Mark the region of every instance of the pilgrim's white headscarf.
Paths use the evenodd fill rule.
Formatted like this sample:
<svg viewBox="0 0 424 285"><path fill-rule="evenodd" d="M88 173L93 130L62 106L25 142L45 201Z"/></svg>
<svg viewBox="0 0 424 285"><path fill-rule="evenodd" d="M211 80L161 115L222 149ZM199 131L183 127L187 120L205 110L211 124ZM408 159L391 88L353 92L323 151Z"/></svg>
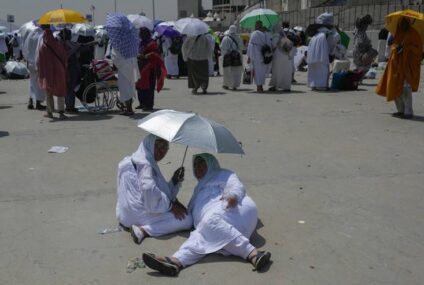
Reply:
<svg viewBox="0 0 424 285"><path fill-rule="evenodd" d="M157 178L156 180L158 184L159 189L164 193L172 200L172 194L165 179L162 174L158 165L154 157L154 153L155 143L157 139L162 139L152 134L148 134L144 139L139 146L136 152L133 153L131 157L132 162L136 165L148 164L152 167Z"/></svg>
<svg viewBox="0 0 424 285"><path fill-rule="evenodd" d="M202 178L198 179L198 183L194 189L193 194L188 207L191 209L192 205L190 205L192 201L195 201L196 197L200 191L204 188L205 185L209 182L222 170L217 159L212 155L208 153L204 153L200 154L197 154L193 156L193 165L194 165L194 161L199 157L203 159L206 163L207 167L207 171L206 173ZM194 166L193 168L193 174L195 177L194 172Z"/></svg>

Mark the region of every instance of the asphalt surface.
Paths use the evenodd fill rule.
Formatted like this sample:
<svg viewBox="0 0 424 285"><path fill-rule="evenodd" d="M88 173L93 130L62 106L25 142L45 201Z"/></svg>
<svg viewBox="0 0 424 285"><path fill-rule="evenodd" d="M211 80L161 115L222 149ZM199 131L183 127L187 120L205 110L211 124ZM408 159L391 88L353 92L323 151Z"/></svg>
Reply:
<svg viewBox="0 0 424 285"><path fill-rule="evenodd" d="M243 85L240 91L222 90L222 77L212 78L208 95L191 95L185 79L167 81L165 90L156 96L155 108L197 112L227 126L243 144L246 155L218 155L221 165L238 173L249 194L257 203L260 220L251 241L256 247L272 251L272 263L264 273L253 272L249 264L237 258L212 255L203 259L200 263L183 270L177 278L163 277L144 267L128 274L126 268L128 260L148 252L164 255L173 254L189 233L174 234L157 239L148 238L140 245L134 244L129 234L124 232L99 235L97 230L115 227L116 179L117 164L125 156L135 151L146 133L135 125L146 113L139 112L131 118L118 115L116 110L103 115L77 114L64 121L43 119L44 112L26 109L28 80L0 81L0 284L102 284L274 284L329 285L397 284L420 285L424 283L424 103L423 90L414 95L415 119L406 120L390 117L395 110L393 104L374 94L376 80L365 80L359 91L345 92L311 92L305 85L306 73L298 73L291 93L276 92L261 94L253 93L253 86ZM169 178L182 161L184 146L171 145L169 154L159 163L164 175ZM186 159L186 176L180 196L182 202L187 204L195 184L190 163L191 159ZM70 149L64 154L47 153L50 146L66 146ZM189 156L199 151L189 148Z"/></svg>

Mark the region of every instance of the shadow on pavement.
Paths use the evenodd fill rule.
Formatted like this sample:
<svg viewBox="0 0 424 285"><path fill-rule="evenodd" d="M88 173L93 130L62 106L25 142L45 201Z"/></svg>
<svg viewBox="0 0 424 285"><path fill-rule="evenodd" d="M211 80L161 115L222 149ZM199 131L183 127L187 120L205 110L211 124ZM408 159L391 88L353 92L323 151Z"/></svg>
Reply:
<svg viewBox="0 0 424 285"><path fill-rule="evenodd" d="M109 120L113 118L113 116L109 113L97 114L93 114L82 112L79 113L71 116L67 115L69 117L65 120L62 121L92 121ZM62 120L55 119L50 122L59 122Z"/></svg>
<svg viewBox="0 0 424 285"><path fill-rule="evenodd" d="M0 137L5 137L10 135L9 132L5 131L0 131Z"/></svg>
<svg viewBox="0 0 424 285"><path fill-rule="evenodd" d="M12 106L6 105L4 106L0 106L0 109L7 109L12 108Z"/></svg>
<svg viewBox="0 0 424 285"><path fill-rule="evenodd" d="M286 91L281 90L277 91L266 91L263 93L259 93L257 94L272 95L285 95L296 94L307 93L304 91L296 90ZM255 91L254 93L256 93Z"/></svg>

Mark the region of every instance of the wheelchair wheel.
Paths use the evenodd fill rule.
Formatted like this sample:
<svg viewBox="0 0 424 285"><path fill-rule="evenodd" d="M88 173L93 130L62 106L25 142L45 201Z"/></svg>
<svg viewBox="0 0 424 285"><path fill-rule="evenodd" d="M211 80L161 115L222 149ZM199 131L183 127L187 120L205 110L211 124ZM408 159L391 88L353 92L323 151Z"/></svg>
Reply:
<svg viewBox="0 0 424 285"><path fill-rule="evenodd" d="M105 112L113 108L115 104L115 96L114 92L106 83L102 82L95 82L88 85L85 89L83 95L83 103L84 107L91 113L100 113ZM87 95L92 92L96 92L96 96L93 103L84 103L87 102Z"/></svg>

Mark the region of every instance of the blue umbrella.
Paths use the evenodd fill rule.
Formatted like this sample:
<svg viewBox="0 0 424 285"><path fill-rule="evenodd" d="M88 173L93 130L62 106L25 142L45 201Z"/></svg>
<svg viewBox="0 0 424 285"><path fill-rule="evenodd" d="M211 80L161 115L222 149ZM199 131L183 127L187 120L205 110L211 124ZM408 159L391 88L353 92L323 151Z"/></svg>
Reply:
<svg viewBox="0 0 424 285"><path fill-rule="evenodd" d="M154 20L154 27L158 26L160 23L165 22L161 20Z"/></svg>
<svg viewBox="0 0 424 285"><path fill-rule="evenodd" d="M175 37L180 35L180 33L174 29L172 28L174 27L160 25L156 27L155 30L158 34L160 36Z"/></svg>
<svg viewBox="0 0 424 285"><path fill-rule="evenodd" d="M127 59L130 58L138 56L139 39L136 30L129 20L128 20L127 16L121 13L108 13L106 21L106 29L113 48L118 51L120 55Z"/></svg>

